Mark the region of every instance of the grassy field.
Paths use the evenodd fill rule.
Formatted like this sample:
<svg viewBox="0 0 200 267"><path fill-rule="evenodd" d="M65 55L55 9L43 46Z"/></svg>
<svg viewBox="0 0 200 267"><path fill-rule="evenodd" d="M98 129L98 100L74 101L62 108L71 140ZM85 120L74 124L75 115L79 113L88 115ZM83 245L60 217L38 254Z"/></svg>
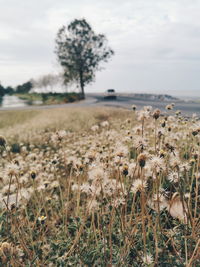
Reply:
<svg viewBox="0 0 200 267"><path fill-rule="evenodd" d="M173 114L173 105L168 107L168 116L161 116L160 111L145 107L141 111L105 108L67 108L46 110L0 111L0 239L0 266L136 266L187 267L200 266L200 133L200 124L198 118L185 119L179 113Z"/></svg>

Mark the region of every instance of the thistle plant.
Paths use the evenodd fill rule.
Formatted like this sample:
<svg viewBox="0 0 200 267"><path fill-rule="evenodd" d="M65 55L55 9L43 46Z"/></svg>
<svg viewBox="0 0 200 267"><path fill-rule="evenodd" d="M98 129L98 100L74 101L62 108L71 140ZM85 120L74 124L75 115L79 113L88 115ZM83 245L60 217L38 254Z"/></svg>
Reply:
<svg viewBox="0 0 200 267"><path fill-rule="evenodd" d="M189 267L200 265L200 157L200 124L197 118L184 118L180 112L174 111L175 107L172 103L163 114L160 110L147 107L137 111L135 105L130 112L120 110L119 116L111 116L115 111L109 109L106 114L94 113L97 119L87 129L69 130L65 124L61 126L65 129L51 128L40 128L40 133L31 131L32 139L19 136L17 142L19 150L6 149L12 146L12 139L0 137L0 145L3 149L0 161L0 219L1 223L0 234L1 238L0 249L0 266L150 266ZM82 113L77 113L77 121L81 121Z"/></svg>

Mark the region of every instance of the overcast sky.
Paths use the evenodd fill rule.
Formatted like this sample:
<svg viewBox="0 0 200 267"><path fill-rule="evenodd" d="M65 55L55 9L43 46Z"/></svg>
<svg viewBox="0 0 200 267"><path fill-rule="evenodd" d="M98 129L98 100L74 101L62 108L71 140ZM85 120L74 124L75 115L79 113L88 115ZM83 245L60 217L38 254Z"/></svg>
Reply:
<svg viewBox="0 0 200 267"><path fill-rule="evenodd" d="M110 62L103 65L106 69L96 74L96 81L85 89L88 91L104 91L108 88L114 88L119 91L165 93L176 95L200 95L200 0L97 0L0 0L1 13L0 18L0 81L5 86L9 85L13 86L44 74L59 72L59 67L54 53L56 33L62 25L66 25L75 18L85 18L91 25L96 33L104 33L107 37L109 44L115 51L115 55Z"/></svg>

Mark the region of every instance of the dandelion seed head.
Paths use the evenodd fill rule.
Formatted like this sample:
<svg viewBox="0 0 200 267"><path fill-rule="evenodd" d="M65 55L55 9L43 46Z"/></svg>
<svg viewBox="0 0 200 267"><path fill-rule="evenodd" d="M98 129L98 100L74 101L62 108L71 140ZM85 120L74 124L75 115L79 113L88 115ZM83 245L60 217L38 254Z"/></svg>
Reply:
<svg viewBox="0 0 200 267"><path fill-rule="evenodd" d="M139 191L144 191L145 189L146 187L147 189L147 182L145 181L140 180L142 179L136 179L133 183L131 188L131 192L136 193Z"/></svg>

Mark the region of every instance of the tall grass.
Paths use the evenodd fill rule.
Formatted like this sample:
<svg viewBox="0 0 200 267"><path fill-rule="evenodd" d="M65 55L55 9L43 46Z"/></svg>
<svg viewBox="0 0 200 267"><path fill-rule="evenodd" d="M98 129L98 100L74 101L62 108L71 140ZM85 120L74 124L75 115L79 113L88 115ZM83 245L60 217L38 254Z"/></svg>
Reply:
<svg viewBox="0 0 200 267"><path fill-rule="evenodd" d="M64 109L16 112L4 112L0 122L0 146L1 150L0 167L1 176L0 185L1 212L0 219L1 224L0 265L5 266L165 266L200 266L200 197L200 174L199 170L200 140L200 123L196 117L189 119L182 117L179 112L173 114L173 105L167 107L169 114L162 115L159 110L153 110L149 106L140 111L129 111L108 108Z"/></svg>

